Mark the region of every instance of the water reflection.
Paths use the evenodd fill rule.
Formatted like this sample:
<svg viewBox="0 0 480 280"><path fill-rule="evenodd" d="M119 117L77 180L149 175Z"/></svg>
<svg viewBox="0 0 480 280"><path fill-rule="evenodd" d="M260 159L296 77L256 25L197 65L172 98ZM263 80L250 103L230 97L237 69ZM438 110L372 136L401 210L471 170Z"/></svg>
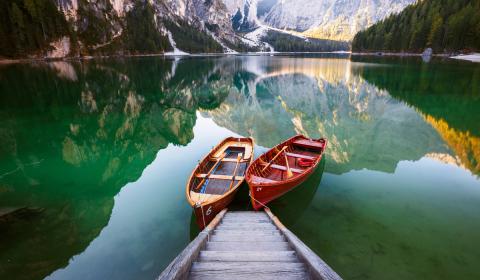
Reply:
<svg viewBox="0 0 480 280"><path fill-rule="evenodd" d="M376 217L384 211L378 207L377 202L404 203L434 219L437 207L424 208L411 204L405 190L422 195L440 190L443 206L451 205L451 196L462 196L455 201L475 209L478 201L465 202L465 196L478 181L463 170L479 174L480 150L478 110L480 106L480 71L478 66L432 60L428 64L415 60L396 60L368 58L304 57L245 57L195 58L176 60L158 58L93 60L84 62L61 62L1 66L0 74L0 210L9 207L30 207L31 213L0 221L0 279L37 279L48 276L52 279L154 278L195 234L189 227L191 211L184 199L184 185L191 170L201 156L223 137L230 134L255 137L257 154L296 133L329 138L327 155L322 167L303 187L272 204L275 213L313 248L324 255L342 275L374 278L386 271L364 272L371 268L363 259L373 251L378 258L387 242L370 243L372 238L382 239L387 231L402 231L395 226L410 226L407 221L391 225L388 220ZM245 187L237 206L245 210L248 200ZM463 194L452 194L449 185L458 182ZM385 256L383 260L390 271L395 271L392 259ZM427 185L424 194L412 187L416 182ZM336 227L344 230L343 235L331 236ZM352 246L352 236L358 237L359 246ZM396 236L395 241L402 244L408 241ZM421 278L417 272L403 276ZM443 177L443 172L452 176L452 182ZM464 256L470 262L475 258L469 253ZM461 212L449 215L461 220ZM412 165L419 168L427 174L419 174ZM428 200L418 200L422 204L433 203ZM397 248L392 250L397 255L403 256ZM347 269L355 262L358 269ZM358 211L359 202L367 206ZM414 221L426 222L423 216ZM450 164L448 169L438 162ZM469 228L465 223L457 228ZM369 237L355 235L364 232Z"/></svg>
<svg viewBox="0 0 480 280"><path fill-rule="evenodd" d="M392 173L400 160L417 160L427 154L445 154L454 155L444 144L443 140L415 109L390 96L388 92L369 83L360 76L351 74L359 68L378 68L342 59L317 59L309 58L298 60L287 58L268 58L246 58L241 71L236 73L235 88L239 93L230 95L217 109L210 111L207 115L212 117L216 123L242 135L253 136L259 145L269 147L297 133L302 133L311 137L326 136L329 140L329 148L327 152L331 160L326 167L327 172L340 173L363 168L388 172Z"/></svg>
<svg viewBox="0 0 480 280"><path fill-rule="evenodd" d="M114 204L113 197L127 183L137 180L145 168L155 157L156 153L170 144L185 145L192 141L197 109L202 108L211 108L222 102L228 93L228 85L218 73L212 62L193 62L194 66L181 64L176 65L171 61L157 60L151 63L117 61L113 63L89 62L84 64L61 62L50 64L16 65L2 70L0 85L1 112L0 134L2 143L0 153L0 169L3 173L0 183L0 207L39 207L47 209L41 216L35 218L33 228L30 221L22 219L2 225L0 264L7 278L42 278L58 267L65 266L70 257L82 251L100 232L107 224ZM170 75L172 68L181 78ZM25 266L30 268L26 275ZM32 251L26 248L37 248Z"/></svg>
<svg viewBox="0 0 480 280"><path fill-rule="evenodd" d="M441 156L437 159L448 158L447 162L454 162L465 167L474 173L480 174L480 128L478 114L478 108L480 108L480 68L475 65L458 63L454 61L425 65L420 65L413 63L409 60L397 60L377 58L373 61L382 66L374 68L355 68L354 71L368 81L388 91L390 95L397 99L405 102L414 108L424 120L428 124L432 126L451 150L450 157ZM366 59L358 56L354 61L361 61ZM381 65L386 62L390 63Z"/></svg>
<svg viewBox="0 0 480 280"><path fill-rule="evenodd" d="M301 188L297 188L281 197L270 204L269 206L276 215L282 218L281 222L288 227L292 226L301 219L301 218L308 210L315 196L323 175L325 168L325 158L323 158L317 170L303 183Z"/></svg>

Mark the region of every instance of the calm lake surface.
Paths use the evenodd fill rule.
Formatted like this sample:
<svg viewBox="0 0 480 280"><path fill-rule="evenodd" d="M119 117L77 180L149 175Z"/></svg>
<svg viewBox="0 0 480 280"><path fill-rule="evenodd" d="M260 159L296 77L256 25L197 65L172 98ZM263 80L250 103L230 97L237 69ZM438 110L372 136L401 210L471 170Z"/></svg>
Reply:
<svg viewBox="0 0 480 280"><path fill-rule="evenodd" d="M174 59L159 57L0 65L0 214L24 207L13 214L0 216L0 279L154 279L198 232L184 194L185 183L198 160L223 138L231 135L254 136L257 156L268 148L297 133L330 139L326 154L318 171L301 187L271 204L273 212L296 234L345 279L480 279L480 64L436 59L426 63L419 58L385 58L334 56L240 56ZM232 208L249 209L247 186L243 186Z"/></svg>

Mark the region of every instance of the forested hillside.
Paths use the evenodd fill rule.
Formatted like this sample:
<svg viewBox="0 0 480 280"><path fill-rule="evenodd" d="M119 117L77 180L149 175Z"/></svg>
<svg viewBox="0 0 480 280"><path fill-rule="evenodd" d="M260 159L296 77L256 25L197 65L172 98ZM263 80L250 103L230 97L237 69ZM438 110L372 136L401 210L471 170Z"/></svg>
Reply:
<svg viewBox="0 0 480 280"><path fill-rule="evenodd" d="M173 44L183 51L195 53L212 52L224 52L222 43L227 44L233 49L239 49L244 45L230 29L230 20L221 6L210 1L195 2L180 0L179 5L173 7L171 2L160 0L125 0L121 1L113 0L92 1L88 0L0 0L0 58L54 58L84 56L109 55L148 54L162 53L173 50Z"/></svg>
<svg viewBox="0 0 480 280"><path fill-rule="evenodd" d="M293 36L283 33L275 31L270 30L265 37L261 38L266 42L273 46L275 51L286 52L319 52L342 51L346 51L350 50L350 46L348 42L342 41L338 41L323 39L316 39L312 38L304 39L300 37Z"/></svg>
<svg viewBox="0 0 480 280"><path fill-rule="evenodd" d="M369 28L356 34L352 43L352 51L381 51L404 52L421 52L426 48L431 47L435 53L439 53L457 51L480 51L480 0L421 0L414 4L410 5L397 15L393 15L375 24Z"/></svg>
<svg viewBox="0 0 480 280"><path fill-rule="evenodd" d="M54 3L50 0L4 0L0 2L0 54L10 57L17 56L48 47L51 41L60 37L70 34L70 28L62 13L58 11Z"/></svg>

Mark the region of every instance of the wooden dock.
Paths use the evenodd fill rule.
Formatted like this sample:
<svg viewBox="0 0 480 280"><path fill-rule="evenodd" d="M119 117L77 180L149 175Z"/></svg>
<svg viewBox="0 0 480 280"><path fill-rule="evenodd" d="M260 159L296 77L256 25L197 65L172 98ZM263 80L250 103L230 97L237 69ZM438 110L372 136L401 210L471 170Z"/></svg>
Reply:
<svg viewBox="0 0 480 280"><path fill-rule="evenodd" d="M158 279L164 280L169 279L226 279L230 280L241 279L322 279L326 280L342 278L334 271L310 249L281 223L268 209L258 212L249 211L235 212L229 212L225 209L217 215L213 221L178 255L162 273Z"/></svg>

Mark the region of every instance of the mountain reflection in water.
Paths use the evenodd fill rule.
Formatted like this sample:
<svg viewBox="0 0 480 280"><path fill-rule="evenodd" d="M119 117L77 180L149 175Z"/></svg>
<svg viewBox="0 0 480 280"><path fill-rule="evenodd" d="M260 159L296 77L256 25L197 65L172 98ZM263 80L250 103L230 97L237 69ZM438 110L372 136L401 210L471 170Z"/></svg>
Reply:
<svg viewBox="0 0 480 280"><path fill-rule="evenodd" d="M322 169L304 187L271 204L277 215L346 278L379 279L380 271L370 267L362 255L384 250L382 245L370 245L371 240L360 239L358 246L334 248L333 239L346 245L353 234L351 229L361 220L379 241L386 228L350 211L355 205L352 196L362 197L370 191L364 186L382 174L389 177L393 185L403 186L406 179L398 174L408 162L440 162L450 164L458 176L479 186L480 160L480 136L478 114L480 103L480 68L472 64L432 60L429 64L410 59L384 59L336 57L234 56L230 57L171 59L155 58L103 59L80 62L62 62L19 64L0 66L0 208L27 207L41 210L0 220L0 279L73 279L130 278L149 279L157 276L190 239L191 212L183 197L186 179L199 158L223 137L230 134L255 137L257 154L297 133L330 139ZM445 269L445 275L452 275L465 263L464 276L471 275L469 265L475 257L468 255ZM427 263L402 276L420 279L436 262ZM381 263L394 272L395 260L385 255ZM336 227L348 230L334 237L324 233ZM349 179L357 176L366 178L358 182ZM410 170L409 178L421 177ZM346 181L352 189L342 189ZM306 217L317 227L306 224Z"/></svg>

